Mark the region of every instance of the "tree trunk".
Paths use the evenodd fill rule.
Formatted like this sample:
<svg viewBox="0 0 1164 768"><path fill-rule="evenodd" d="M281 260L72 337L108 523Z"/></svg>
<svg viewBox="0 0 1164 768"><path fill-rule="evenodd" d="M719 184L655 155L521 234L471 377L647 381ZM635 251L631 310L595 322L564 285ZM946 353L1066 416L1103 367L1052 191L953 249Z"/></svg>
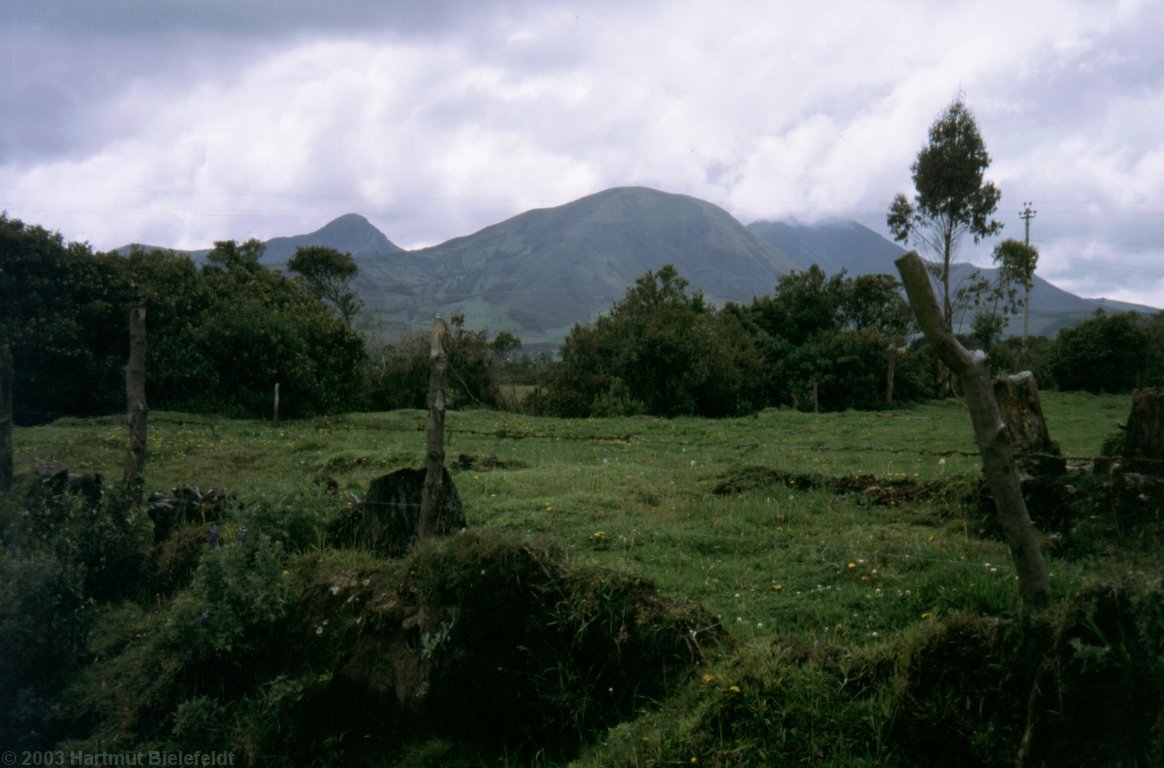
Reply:
<svg viewBox="0 0 1164 768"><path fill-rule="evenodd" d="M5 493L11 488L14 474L14 458L12 442L13 412L13 392L14 376L11 351L8 345L0 346L0 493Z"/></svg>
<svg viewBox="0 0 1164 768"><path fill-rule="evenodd" d="M126 369L127 419L129 430L129 438L125 462L124 481L135 509L141 507L144 482L144 470L147 439L147 418L148 410L145 394L146 322L146 309L138 307L130 310L130 354Z"/></svg>
<svg viewBox="0 0 1164 768"><path fill-rule="evenodd" d="M998 520L1002 528L1017 571L1021 599L1026 607L1038 610L1050 606L1051 592L1046 567L1040 551L1038 539L1026 508L1013 458L1009 431L999 412L985 355L968 351L957 342L937 305L923 264L916 252L909 252L896 260L911 307L923 331L941 359L961 380L982 460L984 473L996 505Z"/></svg>
<svg viewBox="0 0 1164 768"><path fill-rule="evenodd" d="M439 316L433 322L430 350L430 369L429 410L427 428L426 472L424 481L418 529L418 539L451 532L454 521L445 519L441 512L447 506L441 503L445 491L445 479L443 434L445 411L445 371L447 363L446 338L448 329L446 324Z"/></svg>

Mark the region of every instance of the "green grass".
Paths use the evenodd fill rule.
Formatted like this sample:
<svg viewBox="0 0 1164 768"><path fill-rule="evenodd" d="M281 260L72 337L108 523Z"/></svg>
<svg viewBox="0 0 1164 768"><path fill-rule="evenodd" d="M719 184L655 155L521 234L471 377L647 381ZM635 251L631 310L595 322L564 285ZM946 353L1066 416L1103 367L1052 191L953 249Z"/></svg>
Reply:
<svg viewBox="0 0 1164 768"><path fill-rule="evenodd" d="M649 575L666 593L702 601L742 638L787 631L840 631L853 638L876 638L933 613L979 604L1001 612L1014 603L1013 574L1004 545L972 535L962 509L938 502L922 502L902 508L873 507L856 496L770 484L727 495L713 495L716 484L748 467L831 477L869 475L882 480L930 482L974 475L978 469L968 416L959 401L943 401L888 412L823 414L770 410L753 417L726 420L633 418L559 420L483 411L449 412L446 452L470 525L504 530L516 536L550 533L580 558ZM425 412L401 411L270 424L157 412L150 414L147 491L167 491L177 483L227 488L243 499L312 495L311 479L321 472L336 478L343 494L362 495L371 478L397 468L423 465ZM16 429L14 440L18 474L41 462L61 461L75 472L99 471L117 478L125 447L125 429L120 416L86 420L64 419L44 427ZM1052 433L1069 456L1097 456L1103 439L1129 407L1126 398L1044 392L1043 404ZM1055 573L1061 589L1084 576L1064 564Z"/></svg>
<svg viewBox="0 0 1164 768"><path fill-rule="evenodd" d="M1017 586L1008 551L1000 541L978 535L976 517L964 505L979 469L968 415L959 401L943 401L878 413L811 414L773 410L729 420L630 418L559 420L484 411L448 413L446 453L470 526L501 531L519 540L549 534L578 562L648 576L665 595L699 601L720 619L745 650L721 663L769 686L797 688L797 677L820 675L820 669L772 672L772 647L841 647L837 657L860 667L887 644L961 612L1001 617L1018 615ZM176 484L229 488L263 527L280 526L280 509L310 528L313 512L363 494L371 478L403 466L423 466L425 412L401 411L269 424L158 412L150 414L146 491L167 491ZM17 475L31 473L35 464L59 460L75 472L99 471L117 479L127 442L123 417L104 417L14 430ZM1046 393L1041 397L1052 435L1070 457L1093 457L1130 408L1128 397ZM1154 556L1128 560L1118 547L1069 558L1047 554L1056 596L1061 598L1117 571L1153 575ZM610 736L624 765L645 740L680 744L683 729L706 703L707 689L695 685L668 706L686 708L685 715L623 726ZM910 482L945 490L896 506L873 505L865 495L783 483L778 477L873 478L874 483ZM330 500L311 481L319 473L338 481L342 501ZM300 547L327 547L323 526L299 539ZM810 710L837 706L830 700L803 705ZM741 480L732 492L716 492L726 481ZM842 749L829 752L836 764L845 764ZM860 717L878 718L874 702Z"/></svg>

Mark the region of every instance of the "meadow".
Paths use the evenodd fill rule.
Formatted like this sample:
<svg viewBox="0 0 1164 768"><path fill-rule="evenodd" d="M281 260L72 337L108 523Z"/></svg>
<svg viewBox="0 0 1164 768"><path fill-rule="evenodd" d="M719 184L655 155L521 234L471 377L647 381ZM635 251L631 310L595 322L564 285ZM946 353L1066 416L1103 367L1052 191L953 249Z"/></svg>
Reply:
<svg viewBox="0 0 1164 768"><path fill-rule="evenodd" d="M899 763L905 750L925 748L894 707L912 680L900 670L935 638L967 633L988 646L998 640L972 621L1023 623L1010 556L978 501L980 463L963 403L950 399L887 411L814 414L772 409L749 417L719 420L647 417L561 420L474 409L447 414L446 455L470 527L519 543L552 540L579 568L596 568L650 579L661 595L700 603L732 638L672 694L568 756L579 765L761 765L802 760L835 765ZM371 478L401 467L423 466L425 412L397 411L273 423L151 412L145 490L166 492L179 484L228 489L237 502L232 521L262 532L293 525L304 532L290 545L307 554L332 551L328 523L338 507L361 498ZM1160 570L1156 528L1114 529L1098 504L1082 500L1072 529L1047 534L1045 551L1057 604L1112 584L1158 585ZM28 476L37 463L62 462L73 472L100 472L117 479L127 443L123 417L66 420L14 431L17 476ZM1049 392L1041 395L1049 429L1073 467L1083 474L1128 412L1129 397ZM548 757L469 750L437 738L393 758L394 765L479 765L539 763ZM1013 734L949 734L948 747L971 741L970 754L993 755ZM921 751L913 755L921 764L986 764L951 758L944 763ZM988 699L987 692L960 691L968 709ZM325 494L320 477L334 479L339 498Z"/></svg>

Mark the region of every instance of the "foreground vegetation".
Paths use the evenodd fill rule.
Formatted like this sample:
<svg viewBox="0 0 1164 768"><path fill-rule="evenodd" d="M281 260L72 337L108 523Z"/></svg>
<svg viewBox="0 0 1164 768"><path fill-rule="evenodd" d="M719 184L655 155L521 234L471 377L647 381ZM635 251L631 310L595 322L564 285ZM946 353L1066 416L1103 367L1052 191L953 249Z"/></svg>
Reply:
<svg viewBox="0 0 1164 768"><path fill-rule="evenodd" d="M122 418L68 419L15 432L18 488L0 508L1 740L20 748L233 750L240 761L264 764L481 765L769 765L782 763L972 765L1012 764L1026 737L1026 764L1152 764L1163 756L1164 625L1157 519L1114 519L1103 503L1102 478L1073 477L1064 524L1044 531L1057 608L1042 617L1021 615L1011 561L979 499L978 464L964 407L950 400L880 413L811 414L772 410L728 420L629 418L561 420L479 411L449 413L448 459L472 531L391 561L348 548L334 527L375 475L423 463L423 412L395 411L272 424L161 412L151 414L147 490L228 488L231 499L155 547L145 512L134 514L110 487L96 513L79 501L46 503L33 466L60 460L74 473L118 474L126 439ZM444 723L406 731L393 728L383 701L340 685L363 636L339 628L393 615L400 600L415 600L419 658L450 679L494 681L477 696L467 682L437 709ZM1043 399L1052 434L1077 466L1097 455L1129 406L1123 397L1049 393ZM554 651L528 670L536 701L509 697L487 667L506 623ZM660 670L651 680L632 676L618 662L631 657L636 670ZM333 607L345 595L371 611Z"/></svg>

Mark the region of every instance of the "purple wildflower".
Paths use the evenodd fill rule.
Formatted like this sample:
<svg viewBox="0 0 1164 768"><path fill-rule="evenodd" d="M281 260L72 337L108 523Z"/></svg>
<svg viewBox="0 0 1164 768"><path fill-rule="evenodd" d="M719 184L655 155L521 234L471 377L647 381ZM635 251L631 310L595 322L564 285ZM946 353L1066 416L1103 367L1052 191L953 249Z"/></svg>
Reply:
<svg viewBox="0 0 1164 768"><path fill-rule="evenodd" d="M247 533L247 528L245 524L243 524L238 527L237 540L240 542L244 541L246 537Z"/></svg>
<svg viewBox="0 0 1164 768"><path fill-rule="evenodd" d="M204 611L200 614L199 620L200 626L205 627L208 625L209 615L208 617L208 612Z"/></svg>
<svg viewBox="0 0 1164 768"><path fill-rule="evenodd" d="M212 525L209 532L208 541L210 548L214 548L217 546L219 539L219 533L217 525Z"/></svg>

